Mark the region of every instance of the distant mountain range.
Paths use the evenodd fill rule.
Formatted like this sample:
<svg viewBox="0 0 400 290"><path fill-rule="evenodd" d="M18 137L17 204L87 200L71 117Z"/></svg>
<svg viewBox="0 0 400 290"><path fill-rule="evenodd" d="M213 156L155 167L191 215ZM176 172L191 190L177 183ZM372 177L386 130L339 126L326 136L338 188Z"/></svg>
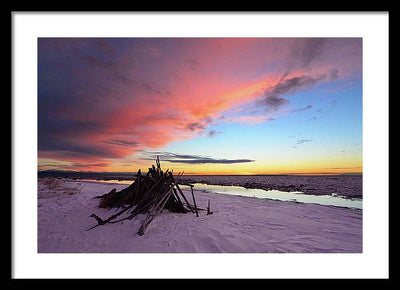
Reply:
<svg viewBox="0 0 400 290"><path fill-rule="evenodd" d="M81 171L77 171L67 170L69 171L61 170L43 170L38 172L38 178L52 177L59 178L82 179L86 179L109 180L133 180L137 174L137 172L103 172ZM362 176L362 173L345 173L341 174L332 174L330 175L343 176ZM300 175L306 176L308 174L277 174L281 176ZM272 174L255 174L254 176L271 175ZM320 176L317 174L312 174L311 176ZM199 176L208 176L203 174ZM323 175L329 175L327 174L320 174ZM275 174L271 176L276 176Z"/></svg>

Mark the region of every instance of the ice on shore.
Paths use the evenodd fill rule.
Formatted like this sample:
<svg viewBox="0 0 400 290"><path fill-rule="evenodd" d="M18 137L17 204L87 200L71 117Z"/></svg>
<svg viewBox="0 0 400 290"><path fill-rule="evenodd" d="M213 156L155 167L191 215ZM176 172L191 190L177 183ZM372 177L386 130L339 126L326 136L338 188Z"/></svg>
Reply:
<svg viewBox="0 0 400 290"><path fill-rule="evenodd" d="M115 210L97 208L99 200L92 197L108 192L113 188L120 190L128 185L57 179L39 179L38 186L38 253L45 253L252 253L362 253L362 210L320 205L279 201L210 193L196 190L196 201L199 207L206 208L208 200L211 200L212 216L200 211L199 217L191 213L183 214L171 213L165 210L155 219L144 236L140 236L136 233L145 215L139 215L132 219L119 223L100 226L90 231L85 231L97 222L88 215L94 213L103 218L110 216ZM190 193L185 191L186 196L191 199Z"/></svg>

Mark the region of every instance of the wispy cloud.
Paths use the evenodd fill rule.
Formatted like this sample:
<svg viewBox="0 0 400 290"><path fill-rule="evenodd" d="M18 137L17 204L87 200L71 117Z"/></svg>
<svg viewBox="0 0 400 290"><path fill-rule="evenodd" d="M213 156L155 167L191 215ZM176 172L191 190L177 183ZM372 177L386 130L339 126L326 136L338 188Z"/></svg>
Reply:
<svg viewBox="0 0 400 290"><path fill-rule="evenodd" d="M139 144L138 142L122 140L112 139L104 141L104 143L121 146L132 147L138 146Z"/></svg>
<svg viewBox="0 0 400 290"><path fill-rule="evenodd" d="M147 160L154 160L158 156L161 161L169 162L174 163L197 164L227 164L244 163L253 162L256 160L244 159L218 159L210 157L203 156L197 155L193 155L177 154L169 152L143 152L148 156L142 159Z"/></svg>
<svg viewBox="0 0 400 290"><path fill-rule="evenodd" d="M323 75L313 76L305 75L293 77L281 81L275 85L267 89L264 93L262 97L257 100L257 105L264 107L265 110L270 111L276 111L290 102L285 96L296 93L297 91L306 89L311 87L323 80L326 79L326 74L321 74Z"/></svg>
<svg viewBox="0 0 400 290"><path fill-rule="evenodd" d="M206 128L205 124L204 124L201 122L191 122L186 125L186 129L193 132L194 131L202 131Z"/></svg>
<svg viewBox="0 0 400 290"><path fill-rule="evenodd" d="M128 158L142 149L157 150L172 142L187 139L202 133L204 137L215 137L219 133L209 127L220 122L237 122L256 124L290 114L290 95L318 84L323 81L334 79L345 74L349 75L361 67L362 39L325 39L197 38L38 38L38 141L39 159L50 158L75 164L100 164ZM250 103L259 107L254 115L250 111L224 114L230 110ZM295 108L292 112L308 110L309 106L302 108ZM231 160L220 160L215 162L231 162Z"/></svg>
<svg viewBox="0 0 400 290"><path fill-rule="evenodd" d="M61 170L78 170L83 168L93 170L99 170L107 168L109 166L109 162L103 162L89 163L91 162L85 163L66 163L62 164L49 162L44 162L38 165L38 170L46 170L50 169Z"/></svg>
<svg viewBox="0 0 400 290"><path fill-rule="evenodd" d="M216 135L223 133L219 131L217 131L213 129L214 130L210 130L207 134L208 137L213 137L218 136Z"/></svg>
<svg viewBox="0 0 400 290"><path fill-rule="evenodd" d="M203 132L213 121L213 120L211 117L207 116L205 117L204 117L195 122L190 122L185 125L184 129L188 130L192 132L196 132L195 131L199 132Z"/></svg>
<svg viewBox="0 0 400 290"><path fill-rule="evenodd" d="M310 139L300 139L298 140L291 146L290 147L294 149L299 149L299 145L311 142L313 141Z"/></svg>
<svg viewBox="0 0 400 290"><path fill-rule="evenodd" d="M291 57L299 61L301 67L306 68L308 67L324 53L324 48L328 41L326 38L312 38L306 39L298 40L295 44L291 46Z"/></svg>
<svg viewBox="0 0 400 290"><path fill-rule="evenodd" d="M300 112L310 110L312 107L312 105L307 105L307 106L299 108L292 109L291 112Z"/></svg>
<svg viewBox="0 0 400 290"><path fill-rule="evenodd" d="M311 142L313 140L307 139L299 139L301 140L297 140L296 144L299 145L305 143Z"/></svg>

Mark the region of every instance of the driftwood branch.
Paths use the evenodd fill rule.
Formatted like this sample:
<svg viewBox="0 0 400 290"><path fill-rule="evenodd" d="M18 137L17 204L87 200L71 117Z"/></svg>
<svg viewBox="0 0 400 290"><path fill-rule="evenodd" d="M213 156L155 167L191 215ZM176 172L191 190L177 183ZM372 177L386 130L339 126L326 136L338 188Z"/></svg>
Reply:
<svg viewBox="0 0 400 290"><path fill-rule="evenodd" d="M189 187L190 185L193 200L194 204L195 212L196 212L196 216L199 217L197 209L197 207L194 194L193 192L193 188L194 186L190 184Z"/></svg>
<svg viewBox="0 0 400 290"><path fill-rule="evenodd" d="M208 200L207 213L207 215L213 214L212 210L211 212L210 204L210 200Z"/></svg>
<svg viewBox="0 0 400 290"><path fill-rule="evenodd" d="M102 225L117 223L125 220L129 220L139 214L146 214L145 218L138 231L138 235L143 235L156 216L164 209L178 213L185 213L189 210L199 216L198 211L202 209L197 206L193 189L193 185L191 185L191 192L194 205L191 205L185 196L178 183L183 175L183 171L177 174L175 178L172 172L168 168L165 172L161 169L161 165L158 155L156 161L156 166L152 165L146 175L143 175L140 169L138 171L132 184L120 191L112 190L105 194L94 197L100 199L99 208L117 208L121 210L104 220L95 214L89 215L97 220L97 224L86 230L88 231ZM126 216L121 217L125 212Z"/></svg>

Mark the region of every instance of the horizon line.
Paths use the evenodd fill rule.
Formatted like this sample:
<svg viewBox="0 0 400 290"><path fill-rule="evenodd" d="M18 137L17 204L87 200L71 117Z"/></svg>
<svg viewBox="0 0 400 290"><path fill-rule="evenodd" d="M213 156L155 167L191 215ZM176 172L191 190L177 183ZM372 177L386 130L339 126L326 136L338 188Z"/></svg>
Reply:
<svg viewBox="0 0 400 290"><path fill-rule="evenodd" d="M191 176L246 176L269 175L300 175L304 176L327 175L361 175L364 173L361 171L359 172L303 172L299 173L295 172L270 173L255 173L247 174L241 173L237 174L233 173L222 173L218 174L210 173L185 173L182 175ZM50 171L57 172L66 173L70 172L77 173L83 173L104 174L130 174L135 175L138 173L135 171L85 171L67 170L53 169L39 170L38 168L38 173L43 172L52 172Z"/></svg>

